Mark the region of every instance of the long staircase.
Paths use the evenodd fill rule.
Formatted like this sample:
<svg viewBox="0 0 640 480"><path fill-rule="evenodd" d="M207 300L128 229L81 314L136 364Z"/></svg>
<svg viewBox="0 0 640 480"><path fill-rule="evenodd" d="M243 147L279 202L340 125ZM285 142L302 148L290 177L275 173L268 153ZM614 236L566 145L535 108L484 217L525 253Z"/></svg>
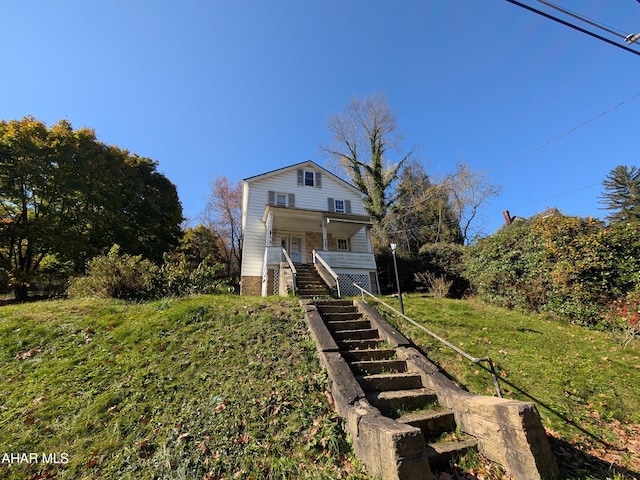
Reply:
<svg viewBox="0 0 640 480"><path fill-rule="evenodd" d="M316 270L314 264L297 264L295 265L297 273L296 277L297 293L300 298L307 298L328 297L332 296L332 291L322 279Z"/></svg>
<svg viewBox="0 0 640 480"><path fill-rule="evenodd" d="M366 395L366 400L383 414L399 423L411 425L421 430L425 440L427 457L432 471L447 467L450 459L476 448L477 442L475 438L463 434L457 429L454 412L439 405L436 393L424 387L420 374L408 372L406 361L399 359L395 348L380 336L379 332L351 301L321 301L315 303L319 313L335 341L340 353L344 357Z"/></svg>
<svg viewBox="0 0 640 480"><path fill-rule="evenodd" d="M364 301L315 298L300 301L317 348L321 364L327 369L335 408L345 422L345 427L351 436L355 452L373 476L385 480L433 480L432 472L449 468L451 459L475 450L500 465L517 480L551 480L558 477L558 468L535 405L531 402L477 395L463 390L449 379L406 338L385 320L378 311Z"/></svg>

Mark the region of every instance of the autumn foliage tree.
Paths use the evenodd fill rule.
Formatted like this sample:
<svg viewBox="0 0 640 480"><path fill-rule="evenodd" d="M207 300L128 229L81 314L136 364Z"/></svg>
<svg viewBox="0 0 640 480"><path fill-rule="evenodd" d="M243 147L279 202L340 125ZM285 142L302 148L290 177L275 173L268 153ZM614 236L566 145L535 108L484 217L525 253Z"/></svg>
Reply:
<svg viewBox="0 0 640 480"><path fill-rule="evenodd" d="M21 120L0 121L0 263L17 298L23 301L31 284L37 283L44 259L70 263L76 272L82 271L90 258L105 252L115 244L119 243L122 253L143 256L153 261L161 261L163 253L176 246L181 234L182 210L175 186L156 170L157 162L99 142L93 130L86 128L74 130L69 122L63 120L50 127L32 117L26 117Z"/></svg>
<svg viewBox="0 0 640 480"><path fill-rule="evenodd" d="M218 237L220 254L225 264L225 272L228 277L239 278L239 274L242 252L242 230L241 225L242 217L242 182L234 183L224 176L215 176L211 182L211 191L205 208L201 216L203 221Z"/></svg>

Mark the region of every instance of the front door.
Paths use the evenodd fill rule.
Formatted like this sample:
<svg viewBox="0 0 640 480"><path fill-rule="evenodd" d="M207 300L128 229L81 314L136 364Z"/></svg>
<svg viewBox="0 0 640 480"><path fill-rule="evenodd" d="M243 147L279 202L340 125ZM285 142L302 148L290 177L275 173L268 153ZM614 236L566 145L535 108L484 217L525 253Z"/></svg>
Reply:
<svg viewBox="0 0 640 480"><path fill-rule="evenodd" d="M282 246L288 253L293 263L302 263L301 252L301 238L294 236L287 236L282 239Z"/></svg>

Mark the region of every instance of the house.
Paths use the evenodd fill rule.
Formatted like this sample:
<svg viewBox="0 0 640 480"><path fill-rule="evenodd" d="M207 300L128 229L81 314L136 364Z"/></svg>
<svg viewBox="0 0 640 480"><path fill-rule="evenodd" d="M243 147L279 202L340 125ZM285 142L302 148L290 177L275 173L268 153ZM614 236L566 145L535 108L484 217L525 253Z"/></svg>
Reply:
<svg viewBox="0 0 640 480"><path fill-rule="evenodd" d="M298 270L304 265L311 265L329 287L338 295L355 295L360 292L352 284L357 283L370 292L379 292L376 265L369 234L373 223L365 211L362 191L310 160L248 178L243 181L242 221L243 241L240 293L246 295L285 295L292 291L296 293L296 278Z"/></svg>

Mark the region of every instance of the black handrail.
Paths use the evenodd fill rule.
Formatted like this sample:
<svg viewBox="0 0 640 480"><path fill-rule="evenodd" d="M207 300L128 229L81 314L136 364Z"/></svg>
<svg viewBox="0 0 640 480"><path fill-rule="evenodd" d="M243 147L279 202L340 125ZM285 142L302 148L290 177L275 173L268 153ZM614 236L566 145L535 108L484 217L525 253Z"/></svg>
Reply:
<svg viewBox="0 0 640 480"><path fill-rule="evenodd" d="M370 296L413 325L429 334L434 338L474 363L487 362L492 376L497 395L499 398L503 398L494 364L490 357L473 357L457 347L426 328L405 315L363 288L355 282L353 285L361 291L363 299L365 294Z"/></svg>

